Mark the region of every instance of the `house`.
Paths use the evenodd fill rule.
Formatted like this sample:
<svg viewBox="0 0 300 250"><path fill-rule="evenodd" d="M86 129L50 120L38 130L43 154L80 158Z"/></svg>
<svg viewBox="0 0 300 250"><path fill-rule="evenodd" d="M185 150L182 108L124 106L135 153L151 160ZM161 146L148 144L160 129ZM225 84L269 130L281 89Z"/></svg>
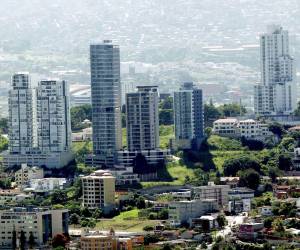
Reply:
<svg viewBox="0 0 300 250"><path fill-rule="evenodd" d="M273 215L272 208L271 206L264 206L260 208L260 212L262 216L271 216Z"/></svg>
<svg viewBox="0 0 300 250"><path fill-rule="evenodd" d="M264 227L263 223L255 222L251 222L249 223L244 223L239 226L238 234L237 234L239 239L246 240L254 240L257 238L258 234L258 232L262 230Z"/></svg>

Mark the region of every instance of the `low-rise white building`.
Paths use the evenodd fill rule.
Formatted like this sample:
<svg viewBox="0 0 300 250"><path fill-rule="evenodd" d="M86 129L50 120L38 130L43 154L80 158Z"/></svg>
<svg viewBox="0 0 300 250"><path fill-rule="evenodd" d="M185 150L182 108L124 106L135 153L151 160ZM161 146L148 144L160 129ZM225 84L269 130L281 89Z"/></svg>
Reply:
<svg viewBox="0 0 300 250"><path fill-rule="evenodd" d="M72 140L73 142L80 141L91 141L92 139L92 127L87 127L89 128L84 128L81 132L73 133L72 134Z"/></svg>
<svg viewBox="0 0 300 250"><path fill-rule="evenodd" d="M207 199L206 200L202 200L180 201L175 201L170 203L169 206L169 220L171 225L178 225L182 223L189 223L191 219L199 217L206 214L206 213L218 211L219 207L216 201Z"/></svg>
<svg viewBox="0 0 300 250"><path fill-rule="evenodd" d="M273 214L272 207L270 206L264 206L260 208L260 212L262 216L272 216Z"/></svg>
<svg viewBox="0 0 300 250"><path fill-rule="evenodd" d="M226 119L222 119L216 120L213 124L213 133L214 133L221 136L233 137L234 138L243 137L248 139L263 140L268 137L272 135L268 128L268 125L259 121L251 119L243 120L239 120L235 118L228 118Z"/></svg>
<svg viewBox="0 0 300 250"><path fill-rule="evenodd" d="M219 119L213 122L213 133L217 134L221 136L236 137L238 137L239 136L238 121L236 118L228 118L226 119Z"/></svg>
<svg viewBox="0 0 300 250"><path fill-rule="evenodd" d="M29 187L35 192L49 192L54 190L55 189L63 189L63 188L67 182L68 181L64 178L43 178L41 179L32 179L31 178Z"/></svg>

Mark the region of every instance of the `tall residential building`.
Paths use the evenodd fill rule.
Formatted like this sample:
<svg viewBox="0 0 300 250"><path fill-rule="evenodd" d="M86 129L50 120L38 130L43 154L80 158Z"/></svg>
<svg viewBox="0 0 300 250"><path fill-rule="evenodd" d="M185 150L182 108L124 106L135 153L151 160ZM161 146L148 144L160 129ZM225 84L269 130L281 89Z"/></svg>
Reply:
<svg viewBox="0 0 300 250"><path fill-rule="evenodd" d="M128 151L136 151L158 149L159 147L159 120L158 101L159 103L158 86L137 86L138 91L135 93L128 93L126 96L127 129L127 135Z"/></svg>
<svg viewBox="0 0 300 250"><path fill-rule="evenodd" d="M12 88L9 92L9 150L11 154L26 154L31 152L33 147L36 146L36 141L35 124L34 99L34 95L31 87L29 75L28 73L18 73L13 75L12 80Z"/></svg>
<svg viewBox="0 0 300 250"><path fill-rule="evenodd" d="M86 176L81 178L82 182L83 198L83 206L92 209L100 208L105 212L111 211L115 206L115 182L116 178L108 171L104 170L98 170L91 174L92 175Z"/></svg>
<svg viewBox="0 0 300 250"><path fill-rule="evenodd" d="M296 77L294 64L294 60L291 56L289 50L289 38L288 31L279 26L273 26L268 26L268 32L260 36L260 50L261 72L261 80L259 84L255 86L254 90L255 92L254 103L255 113L259 115L272 115L291 114L296 107L297 97Z"/></svg>
<svg viewBox="0 0 300 250"><path fill-rule="evenodd" d="M56 152L66 152L70 151L71 143L71 123L70 119L69 96L69 90L68 85L66 81L52 80L43 80L39 82L37 89L37 108L38 142L38 147L40 151L44 153Z"/></svg>
<svg viewBox="0 0 300 250"><path fill-rule="evenodd" d="M115 151L122 149L121 111L121 95L120 72L120 58L119 47L108 40L106 40L99 44L94 44L90 46L91 85L92 106L93 126L93 150L95 155L102 157L107 165L112 165Z"/></svg>
<svg viewBox="0 0 300 250"><path fill-rule="evenodd" d="M202 90L195 87L192 82L185 82L179 91L174 92L174 111L175 131L176 143L179 147L186 148L190 148L193 144L198 146L203 138L204 134L204 125L203 102L203 97Z"/></svg>

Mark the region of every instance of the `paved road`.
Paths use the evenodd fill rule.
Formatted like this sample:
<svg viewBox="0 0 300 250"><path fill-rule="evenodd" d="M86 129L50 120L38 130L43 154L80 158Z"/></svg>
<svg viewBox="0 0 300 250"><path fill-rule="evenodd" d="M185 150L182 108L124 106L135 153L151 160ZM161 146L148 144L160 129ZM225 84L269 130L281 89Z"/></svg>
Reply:
<svg viewBox="0 0 300 250"><path fill-rule="evenodd" d="M222 230L217 233L216 236L220 236L225 237L228 235L232 232L231 228L236 225L239 225L243 223L246 216L243 216L240 215L236 216L226 216L227 222L228 220L228 225Z"/></svg>

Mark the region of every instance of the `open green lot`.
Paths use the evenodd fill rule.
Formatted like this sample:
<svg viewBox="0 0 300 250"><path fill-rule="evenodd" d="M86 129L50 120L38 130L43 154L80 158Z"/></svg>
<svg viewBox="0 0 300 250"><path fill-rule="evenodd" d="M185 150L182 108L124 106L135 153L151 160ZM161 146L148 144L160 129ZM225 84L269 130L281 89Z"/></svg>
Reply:
<svg viewBox="0 0 300 250"><path fill-rule="evenodd" d="M158 221L145 219L138 216L139 210L135 209L130 211L124 212L117 216L112 219L104 219L97 223L96 228L96 229L101 230L108 230L112 228L115 230L122 231L142 232L144 227L147 226L154 226L156 225L160 222Z"/></svg>

